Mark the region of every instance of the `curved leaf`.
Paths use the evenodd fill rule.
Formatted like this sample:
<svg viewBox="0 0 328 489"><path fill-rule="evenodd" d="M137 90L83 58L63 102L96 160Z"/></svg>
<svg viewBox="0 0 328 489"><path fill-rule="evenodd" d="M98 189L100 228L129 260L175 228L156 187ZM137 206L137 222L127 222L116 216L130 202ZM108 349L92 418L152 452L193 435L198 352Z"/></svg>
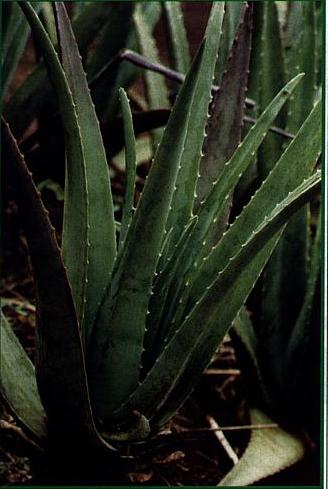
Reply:
<svg viewBox="0 0 328 489"><path fill-rule="evenodd" d="M2 158L5 164L4 170L15 196L24 227L30 254L36 286L37 312L37 326L36 373L40 396L47 414L49 431L51 435L77 447L86 445L90 447L112 449L100 437L95 427L91 410L80 333L71 291L55 235L55 231L50 222L37 190L7 124L2 121Z"/></svg>
<svg viewBox="0 0 328 489"><path fill-rule="evenodd" d="M200 74L200 67L203 61L203 49L201 49L175 105L154 160L141 197L126 238L123 250L119 256L110 289L100 310L91 366L93 390L100 416L108 417L113 409L117 408L135 388L138 384L140 372L140 364L149 297L159 255L164 235L166 219L169 211L170 202L174 189L175 180L184 146L189 118L192 110L194 87ZM122 367L128 374L122 378Z"/></svg>
<svg viewBox="0 0 328 489"><path fill-rule="evenodd" d="M125 161L126 183L126 189L121 223L119 248L122 248L128 229L131 223L134 203L134 193L136 173L136 145L133 128L132 116L127 96L123 88L119 91L122 107L123 120L124 126L125 148Z"/></svg>
<svg viewBox="0 0 328 489"><path fill-rule="evenodd" d="M250 441L240 460L220 482L218 486L230 487L239 486L247 486L259 481L289 467L302 459L305 453L305 448L301 439L279 427L275 428L261 429L252 429ZM250 410L251 424L272 424L273 422L266 414L256 408Z"/></svg>
<svg viewBox="0 0 328 489"><path fill-rule="evenodd" d="M133 408L138 410L146 416L151 418L154 423L161 425L171 417L193 389L202 372L207 366L239 310L249 294L263 267L269 257L276 240L277 233L295 211L299 209L320 187L321 173L316 174L304 182L280 202L275 201L275 206L270 215L259 225L255 227L247 240L242 245L236 255L231 258L224 268L217 271L217 278L207 286L203 294L156 362L142 383L123 407L114 414L122 416Z"/></svg>
<svg viewBox="0 0 328 489"><path fill-rule="evenodd" d="M211 105L206 137L203 148L203 156L200 162L199 175L196 192L197 196L194 207L196 214L200 205L207 197L212 189L213 184L219 177L224 169L224 165L232 156L240 141L243 122L245 98L248 77L252 32L252 6L244 6L236 37L233 43L229 60L219 89L215 94ZM214 241L218 241L227 224L231 199L226 204L227 209L224 213L224 219L217 223L217 229L212 230Z"/></svg>
<svg viewBox="0 0 328 489"><path fill-rule="evenodd" d="M76 43L64 5L56 2L55 7L58 40L61 53L62 62L68 84L72 92L80 135L80 144L82 152L82 161L76 161L72 158L67 167L66 174L63 231L62 245L64 262L67 267L71 286L75 297L80 295L81 281L85 280L85 287L83 308L80 319L83 332L88 342L96 315L102 297L108 285L116 253L116 243L113 206L108 165L98 122ZM80 222L81 189L84 189L87 208L87 230L81 229L85 236L78 234L75 226ZM87 259L77 263L77 247L86 247ZM76 179L76 168L80 163L83 168L80 179Z"/></svg>
<svg viewBox="0 0 328 489"><path fill-rule="evenodd" d="M190 59L189 46L186 32L183 19L183 13L181 5L179 2L173 2L165 1L163 4L167 19L170 33L170 38L174 61L174 69L183 74L187 73L190 66Z"/></svg>
<svg viewBox="0 0 328 489"><path fill-rule="evenodd" d="M172 244L174 245L180 237L180 230L189 220L192 214L199 169L199 164L201 157L206 125L207 124L209 104L211 100L211 91L217 54L219 46L222 25L224 14L224 2L214 2L205 34L206 43L204 51L204 60L201 69L203 72L195 88L193 110L188 125L187 135L178 173L170 211L166 226L167 231L173 227L173 237Z"/></svg>
<svg viewBox="0 0 328 489"><path fill-rule="evenodd" d="M150 29L146 21L144 12L141 4L136 6L134 14L134 21L139 47L142 54L151 61L158 62L158 54L156 45ZM149 109L164 109L170 107L168 92L164 78L160 75L147 70L144 75L146 81L149 105ZM154 147L155 151L161 139L163 133L163 129L156 129L153 133Z"/></svg>
<svg viewBox="0 0 328 489"><path fill-rule="evenodd" d="M47 432L45 420L46 416L39 395L36 380L34 367L3 314L1 312L0 343L0 362L1 366L0 373L0 393L4 398L6 402L17 418L26 427L38 438L44 438Z"/></svg>

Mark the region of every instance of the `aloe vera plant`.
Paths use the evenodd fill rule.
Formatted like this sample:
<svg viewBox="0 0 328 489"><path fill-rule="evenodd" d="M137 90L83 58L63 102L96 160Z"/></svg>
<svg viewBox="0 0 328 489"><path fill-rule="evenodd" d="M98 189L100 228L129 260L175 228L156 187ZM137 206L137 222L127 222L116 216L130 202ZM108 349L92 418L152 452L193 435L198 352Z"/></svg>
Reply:
<svg viewBox="0 0 328 489"><path fill-rule="evenodd" d="M228 225L227 213L233 190L250 164L283 106L302 80L302 74L297 74L272 98L244 139L240 142L251 44L253 7L244 3L240 9L240 21L220 87L213 96L212 88L225 13L225 2L214 2L203 41L189 69L163 133L136 209L133 202L136 167L135 143L131 113L125 90L119 91L123 119L126 151L126 187L122 221L118 238L116 233L109 173L98 121L70 21L63 3L54 3L58 54L31 3L19 2L34 34L56 94L65 134L66 172L63 235L60 249L47 213L8 124L2 121L4 170L22 216L35 277L37 309L37 348L35 372L5 321L1 333L7 346L1 352L7 366L1 373L1 394L22 423L40 439L48 436L52 444L58 442L87 456L91 451L116 457L125 443L144 441L169 421L192 391L246 300L273 250L289 218L320 190L320 170L312 173L320 153L321 139L321 103L317 103L293 140L278 156L270 174L234 223ZM27 397L14 397L11 365L18 360L23 373L15 380L29 387ZM143 21L138 4L136 14L139 28Z"/></svg>
<svg viewBox="0 0 328 489"><path fill-rule="evenodd" d="M254 368L254 374L257 384L249 398L252 408L250 417L263 422L268 416L299 433L304 429L319 451L319 405L320 280L321 213L317 211L320 201L314 206L307 205L295 214L284 231L272 256L264 270L251 303L241 311L234 321L235 340L242 359L246 354ZM314 106L317 94L321 88L321 79L317 77L319 57L312 55L321 39L317 32L316 17L323 6L309 2L289 2L279 22L277 9L279 3L257 4L257 20L260 26L253 51L253 64L261 65L262 75L257 72L251 81L251 94L261 107L263 96L270 98L283 78L294 73L297 65L305 72L304 82L297 88L288 103L288 110L279 124L294 132L298 130ZM273 436L258 437L254 432L251 436L249 445L242 460L220 484L233 485L249 484L275 473L303 458L305 449L301 439L294 438L288 450L280 443L289 436L284 430L278 428ZM271 169L270 159L265 156L278 154L280 141L276 136L270 135L270 139L262 147L257 156L258 173L265 176ZM266 450L271 462L255 470L251 468L259 453L264 454ZM270 73L272 52L282 60L278 65L281 72L279 77Z"/></svg>

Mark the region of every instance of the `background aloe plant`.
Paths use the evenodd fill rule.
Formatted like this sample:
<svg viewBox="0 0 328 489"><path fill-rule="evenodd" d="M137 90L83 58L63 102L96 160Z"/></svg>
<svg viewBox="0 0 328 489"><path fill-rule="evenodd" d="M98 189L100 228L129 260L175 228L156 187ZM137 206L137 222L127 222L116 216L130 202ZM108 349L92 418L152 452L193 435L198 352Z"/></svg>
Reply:
<svg viewBox="0 0 328 489"><path fill-rule="evenodd" d="M270 416L289 428L306 431L319 450L320 436L320 349L320 274L321 218L320 199L311 205L304 206L288 223L271 258L264 270L247 308L243 308L234 321L234 329L241 357L246 353L253 366L252 375L248 379L249 385L256 381L249 400L254 409L251 413L252 421L264 422ZM296 73L296 65L305 73L304 79L288 102L287 109L279 121L279 126L284 127L291 133L297 132L314 105L321 91L320 57L321 24L319 20L322 5L310 2L268 3L260 3L255 6L255 21L258 26L253 44L251 66L257 66L258 70L251 70L250 93L260 107L265 105L275 91L281 87L283 80ZM279 444L286 436L285 432L277 430L275 454L271 453L272 439L253 434L243 461L222 481L222 485L240 485L254 482L296 462L304 456L304 447L300 439L295 439L288 450L283 442L279 449ZM282 141L275 135L271 134L260 148L253 172L260 181L272 170L272 162L281 149ZM267 448L272 464L253 471L251 467L259 452L264 453ZM273 54L281 60L273 71L271 60Z"/></svg>
<svg viewBox="0 0 328 489"><path fill-rule="evenodd" d="M1 393L12 410L35 436L72 447L87 456L91 450L116 456L123 443L144 440L168 421L190 394L246 300L281 236L288 220L320 189L320 170L314 171L321 148L321 101L299 121L300 129L289 145L275 152L270 171L259 188L234 222L227 224L233 190L268 141L267 134L285 103L305 81L300 74L272 89L271 94L259 107L257 121L241 141L252 36L253 6L239 3L235 7L219 2L213 4L204 39L191 66L187 51L175 51L175 68L188 71L164 131L153 133L154 146L159 142L146 183L136 209L133 201L136 170L136 150L131 112L125 90L119 91L124 127L126 168L126 188L120 231L116 231L108 165L94 104L98 109L97 94L90 91L70 22L63 4L54 2L57 49L29 1L18 3L31 27L45 64L37 68L39 80L48 73L55 92L65 136L66 168L63 233L60 250L46 210L9 127L4 120L2 126L4 172L14 192L23 220L36 282L37 297L37 350L36 373L3 317L2 334L5 347L2 352L5 367L1 373ZM138 42L143 54L156 61L156 51L145 23L146 4L134 8L136 34L130 33L131 42ZM111 87L108 104L99 103L108 117L112 117L117 98L116 86L125 84L122 72L117 72L114 62L109 60L105 87ZM156 109L167 106L168 97L163 88L158 99L153 74L148 73L147 82L150 107ZM174 43L185 42L185 33L171 4L165 6ZM89 63L91 80L105 63L100 48ZM10 104L5 111L15 135L22 131L11 117ZM28 393L17 399L12 382ZM21 369L13 375L12 365L19 362ZM212 90L215 77L220 83L220 89ZM88 6L83 6L77 20L86 13ZM127 2L123 7L132 13L132 6ZM79 49L83 52L85 45L80 40ZM48 22L54 23L48 10ZM34 102L32 95L25 99Z"/></svg>

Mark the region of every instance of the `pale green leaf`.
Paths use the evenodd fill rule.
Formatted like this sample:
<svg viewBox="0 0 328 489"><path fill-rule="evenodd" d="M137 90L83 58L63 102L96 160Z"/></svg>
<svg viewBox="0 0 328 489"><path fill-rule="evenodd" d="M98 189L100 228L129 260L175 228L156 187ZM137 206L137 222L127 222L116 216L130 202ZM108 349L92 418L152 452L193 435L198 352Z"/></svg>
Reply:
<svg viewBox="0 0 328 489"><path fill-rule="evenodd" d="M0 373L0 392L10 408L18 419L26 427L38 438L44 438L46 434L45 413L39 395L36 380L34 367L10 326L4 315L1 312L0 341L0 362L1 366Z"/></svg>
<svg viewBox="0 0 328 489"><path fill-rule="evenodd" d="M305 450L304 444L301 439L277 426L274 428L253 429L251 433L251 437L248 445L240 460L220 482L218 486L230 487L251 485L265 478L275 474L289 467L304 458ZM274 424L273 420L260 410L254 408L250 410L251 424L256 425Z"/></svg>

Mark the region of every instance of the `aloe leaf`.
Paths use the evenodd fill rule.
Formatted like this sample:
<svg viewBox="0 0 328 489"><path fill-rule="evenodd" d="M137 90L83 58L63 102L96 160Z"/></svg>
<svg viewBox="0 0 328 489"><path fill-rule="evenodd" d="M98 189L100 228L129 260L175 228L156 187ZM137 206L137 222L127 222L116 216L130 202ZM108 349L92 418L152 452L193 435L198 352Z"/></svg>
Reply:
<svg viewBox="0 0 328 489"><path fill-rule="evenodd" d="M308 342L311 332L311 326L310 322L316 286L320 276L321 254L321 214L320 212L317 222L317 228L314 242L312 246L310 258L309 269L306 291L301 309L293 328L287 347L287 364L294 365L295 363L293 362L295 355L299 355L299 361L302 361L302 357L306 352Z"/></svg>
<svg viewBox="0 0 328 489"><path fill-rule="evenodd" d="M121 417L133 407L153 421L157 425L162 425L172 416L191 392L204 369L206 368L236 315L249 294L272 250L277 238L277 233L296 210L300 208L320 188L321 172L317 173L305 181L280 202L275 201L274 209L262 223L254 228L252 233L226 265L216 273L217 278L210 284L176 333L142 383L136 390L128 401L116 414Z"/></svg>
<svg viewBox="0 0 328 489"><path fill-rule="evenodd" d="M94 447L110 448L99 436L94 424L90 404L80 332L70 286L55 235L55 231L50 222L37 190L7 124L2 121L2 158L5 163L5 170L8 181L14 192L16 202L23 222L35 278L37 306L37 341L36 374L40 396L48 418L48 426L54 436L66 442L88 444ZM29 10L29 6L24 5L24 11Z"/></svg>
<svg viewBox="0 0 328 489"><path fill-rule="evenodd" d="M174 251L167 261L165 265L156 278L154 282L153 289L149 305L149 314L147 318L147 330L144 343L145 351L143 365L144 370L149 370L149 366L153 364L156 358L163 348L166 340L170 331L170 324L167 318L171 316L166 312L165 307L167 302L170 308L172 302L168 296L169 290L173 280L175 282L173 286L176 290L180 289L176 281L180 280L176 277L176 271L180 261L184 255L189 249L189 240L193 229L197 220L197 216L195 216L186 227L177 245L175 246Z"/></svg>
<svg viewBox="0 0 328 489"><path fill-rule="evenodd" d="M245 349L253 365L255 373L256 387L260 392L260 394L267 404L272 408L275 406L275 396L273 396L271 388L263 377L262 366L260 363L259 353L261 350L261 339L257 333L247 311L245 306L243 306L233 321L232 327L234 332Z"/></svg>
<svg viewBox="0 0 328 489"><path fill-rule="evenodd" d="M203 156L200 162L199 176L196 192L197 196L194 208L196 214L200 205L207 197L212 189L213 183L218 179L222 172L225 164L232 156L241 138L241 131L243 123L245 97L248 75L252 30L252 6L245 6L242 13L241 20L232 49L227 68L223 76L220 88L215 94L210 111L210 116L207 128L207 134L203 148ZM212 231L217 242L227 224L231 199L226 203L226 209L223 220L217 224L216 229Z"/></svg>
<svg viewBox="0 0 328 489"><path fill-rule="evenodd" d="M122 87L127 90L139 74L141 69L130 63L122 62L113 76L113 81L111 85L111 95L107 90L107 97L109 97L103 117L111 121L116 114L119 107L118 90ZM143 2L142 7L143 17L148 26L149 31L152 32L161 14L161 9L160 2L148 1L150 2ZM126 41L126 47L131 50L139 50L139 45L135 29L132 29ZM107 68L105 64L95 76L95 78L100 77L101 73L107 72ZM93 90L94 96L97 96L97 88L98 82L95 82ZM112 69L113 59L107 63L108 69Z"/></svg>
<svg viewBox="0 0 328 489"><path fill-rule="evenodd" d="M240 20L242 8L245 6L245 2L235 1L231 2L229 1L225 3L225 14L222 27L222 34L220 42L220 46L215 71L215 79L216 83L220 86L221 82L227 63L232 46Z"/></svg>
<svg viewBox="0 0 328 489"><path fill-rule="evenodd" d="M4 115L11 125L12 130L16 137L21 137L29 124L39 113L47 102L48 112L55 110L55 106L51 100L52 88L47 77L47 71L42 60L12 96L4 108ZM80 15L75 18L73 24L74 32L78 42L80 53L85 56L87 48L101 29L104 24L107 20L110 12L109 6L101 2L88 4L83 10ZM36 9L40 8L40 3L32 3Z"/></svg>
<svg viewBox="0 0 328 489"><path fill-rule="evenodd" d="M127 46L128 41L133 25L132 19L135 6L133 2L126 1L109 5L111 10L109 17L100 34L97 44L97 48L89 54L87 66L88 79L91 80L101 72L106 64L111 62L120 51ZM101 119L107 119L110 108L114 100L118 100L117 93L117 77L124 66L116 64L104 72L97 82L93 84L93 98L97 113Z"/></svg>
<svg viewBox="0 0 328 489"><path fill-rule="evenodd" d="M283 86L286 79L285 69L276 2L258 2L254 4L254 31L249 84L249 94L256 100L259 111L262 111ZM262 181L267 175L279 156L283 142L283 140L280 136L273 134L269 134L260 149L258 155L258 174ZM276 124L280 127L285 127L286 119L286 113L282 112L277 118ZM288 76L288 80L303 70L299 69ZM274 58L275 62L271 62Z"/></svg>
<svg viewBox="0 0 328 489"><path fill-rule="evenodd" d="M34 367L3 314L1 312L0 345L1 343L0 356L1 369L0 374L0 392L4 399L19 421L33 433L38 438L44 438L46 433L45 414L43 407L41 403L36 382Z"/></svg>
<svg viewBox="0 0 328 489"><path fill-rule="evenodd" d="M163 4L167 19L170 33L170 38L174 61L174 69L179 72L185 74L189 69L191 60L190 59L189 46L186 32L183 19L183 13L181 5L179 2L169 2L167 1Z"/></svg>
<svg viewBox="0 0 328 489"><path fill-rule="evenodd" d="M289 102L287 124L287 130L294 132L298 130L313 107L315 94L316 82L316 55L315 57L316 41L315 10L315 3L311 2L301 3L301 10L300 14L301 24L301 28L297 37L292 40L294 47L292 51L293 58L288 57L288 63L287 67L289 76L293 76L297 72L301 71L305 73L304 79L298 88L293 97Z"/></svg>
<svg viewBox="0 0 328 489"><path fill-rule="evenodd" d="M286 343L304 301L306 290L309 244L308 240L309 232L309 209L307 205L295 215L284 232L270 261L263 277L262 319L267 328L272 332L272 342L276 342L278 348ZM287 120L287 128L292 131L297 131L312 108L314 103L315 87L315 56L313 56L313 46L315 46L315 33L314 4L306 2L301 4L301 18L302 26L301 31L293 42L297 45L297 50L293 49L294 59L290 59L289 66L289 71L294 72L300 69L306 74L289 101L289 108Z"/></svg>
<svg viewBox="0 0 328 489"><path fill-rule="evenodd" d="M180 164L179 172L176 181L176 187L172 201L171 208L166 227L167 230L173 228L174 244L179 238L180 230L189 220L192 214L199 168L199 163L201 158L203 141L208 117L208 110L211 99L211 89L213 80L216 58L219 46L220 36L224 13L224 3L219 2L213 4L205 35L207 42L205 48L203 64L201 68L204 72L202 77L200 77L195 89L193 110L189 121L186 141Z"/></svg>
<svg viewBox="0 0 328 489"><path fill-rule="evenodd" d="M215 279L217 269L220 269L239 248L256 224L270 212L274 204L274 200L281 198L310 174L321 151L321 115L322 105L320 101L312 111L295 138L282 155L265 181L240 215L229 228L228 232L224 234L218 245L214 248L199 270L194 280L193 288L190 295L190 303L197 301L205 287Z"/></svg>
<svg viewBox="0 0 328 489"><path fill-rule="evenodd" d="M70 221L69 235L63 238L65 243L70 237L71 245L70 253L75 256L66 256L68 268L68 274L79 322L81 326L84 320L86 303L85 298L86 292L88 249L89 234L87 185L84 150L74 101L64 72L61 66L56 52L47 34L33 8L29 2L20 2L20 6L23 10L30 24L36 40L42 50L43 56L56 90L61 110L62 122L65 130L67 157L67 182L65 186L65 193L70 192L69 198L74 205L68 209L66 198L64 222ZM73 184L79 181L79 185Z"/></svg>
<svg viewBox="0 0 328 489"><path fill-rule="evenodd" d="M126 238L123 250L119 257L116 271L109 292L99 313L97 334L94 344L90 378L93 386L98 414L103 418L109 417L113 409L117 408L139 384L140 365L149 297L164 234L166 221L173 192L175 180L184 146L189 119L192 109L194 88L199 76L203 60L203 49L201 49L175 105L154 160L141 197ZM129 374L122 378L122 367Z"/></svg>
<svg viewBox="0 0 328 489"><path fill-rule="evenodd" d="M16 2L10 2L9 6L5 10L3 18L3 22L6 24L3 39L2 75L2 92L6 93L20 58L23 53L25 47L30 33L30 29L23 14L19 8ZM40 4L36 6L36 11L40 10L41 6Z"/></svg>
<svg viewBox="0 0 328 489"><path fill-rule="evenodd" d="M315 15L316 37L316 44L315 46L316 50L315 54L316 68L316 84L319 85L321 84L323 79L322 72L322 66L323 62L322 58L323 48L323 24L324 26L323 17L323 5L325 5L321 3L316 5Z"/></svg>
<svg viewBox="0 0 328 489"><path fill-rule="evenodd" d="M317 172L292 191L285 199L278 203L273 211L253 233L247 242L242 245L239 253L231 259L225 269L218 273L218 278L212 285L208 286L200 301L186 318L185 323L186 331L183 324L180 329L182 334L188 335L187 331L193 330L193 334L198 327L199 337L190 344L190 355L176 379L177 381L158 413L154 416L153 423L160 425L166 423L172 416L191 392L204 369L208 366L218 346L223 339L236 313L247 298L263 268L277 240L277 230L306 202L320 189L321 173ZM208 322L204 321L205 313L210 315ZM180 352L189 350L185 347ZM175 339L179 337L179 329Z"/></svg>
<svg viewBox="0 0 328 489"><path fill-rule="evenodd" d="M98 121L91 98L78 50L65 8L62 3L55 3L55 12L58 31L58 38L63 66L75 105L83 155L82 165L85 173L79 181L74 176L75 171L70 165L77 166L78 162L72 161L67 167L65 189L65 201L62 244L64 260L68 270L71 285L74 294L81 289L81 272L86 284L83 311L81 318L81 326L88 342L97 311L102 297L109 282L116 253L116 243L113 205L111 192L109 172ZM79 219L79 207L81 188L86 188L87 216L87 240L77 243L78 236L74 225ZM87 262L76 262L76 246L88 246L87 253Z"/></svg>
<svg viewBox="0 0 328 489"><path fill-rule="evenodd" d="M125 144L125 157L126 179L126 189L121 223L120 236L119 250L121 250L129 227L131 223L134 203L134 193L136 173L136 146L133 128L132 116L127 96L124 89L120 89L120 98L122 106L122 110L124 126Z"/></svg>
<svg viewBox="0 0 328 489"><path fill-rule="evenodd" d="M46 1L42 2L40 2L41 6L40 17L43 24L53 44L56 45L57 43L57 38L56 25L54 16L53 11L52 4Z"/></svg>
<svg viewBox="0 0 328 489"><path fill-rule="evenodd" d="M289 467L302 459L305 454L305 448L301 439L277 426L276 428L258 429L253 429L251 433L251 437L248 445L240 460L220 482L217 486L244 486L251 485L265 478L275 474ZM253 425L262 424L270 424L275 423L265 413L253 407L250 412L251 422Z"/></svg>
<svg viewBox="0 0 328 489"><path fill-rule="evenodd" d="M149 27L144 17L144 13L141 4L138 4L135 9L134 16L134 21L140 52L151 61L156 62L159 60L157 48ZM165 79L160 75L147 70L144 75L146 81L149 105L150 109L170 108L168 90L165 83ZM163 133L163 129L156 129L153 133L153 141L155 150L159 143Z"/></svg>
<svg viewBox="0 0 328 489"><path fill-rule="evenodd" d="M241 176L252 162L256 152L266 135L269 128L286 101L293 91L301 79L302 75L298 75L285 86L273 100L259 118L256 123L248 133L231 158L225 165L219 179L215 182L209 195L198 211L198 221L193 233L190 243L191 247L191 251L182 263L180 273L185 274L189 269L188 281L190 287L193 277L196 273L197 267L190 268L195 260L199 261L206 257L208 235L211 230L213 225L224 216L226 203L232 191L236 186ZM189 292L189 287L188 287L181 298L174 320L178 325L182 316L186 303ZM202 287L206 287L207 283L202 283L198 289L199 292ZM214 276L216 268L215 266L210 273Z"/></svg>

